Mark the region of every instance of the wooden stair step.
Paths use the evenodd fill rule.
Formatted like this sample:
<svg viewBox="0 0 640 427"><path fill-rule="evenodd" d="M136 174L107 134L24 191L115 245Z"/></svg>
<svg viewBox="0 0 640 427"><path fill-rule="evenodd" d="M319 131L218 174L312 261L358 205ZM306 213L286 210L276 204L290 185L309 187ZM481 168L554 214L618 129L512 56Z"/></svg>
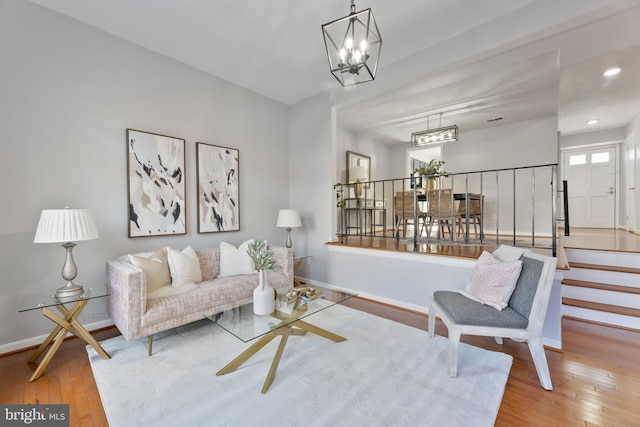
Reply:
<svg viewBox="0 0 640 427"><path fill-rule="evenodd" d="M566 298L562 298L562 304L564 305L600 311L610 313L623 315L635 317L640 317L640 309L631 308L612 305L593 302L574 299Z"/></svg>
<svg viewBox="0 0 640 427"><path fill-rule="evenodd" d="M640 288L633 287L599 283L570 279L564 279L560 282L566 285L578 287L595 289L618 292L634 294L640 295Z"/></svg>
<svg viewBox="0 0 640 427"><path fill-rule="evenodd" d="M589 264L574 262L569 262L569 268L577 268L597 270L614 272L618 272L636 274L640 274L640 268L623 267L617 266L601 265L593 264Z"/></svg>

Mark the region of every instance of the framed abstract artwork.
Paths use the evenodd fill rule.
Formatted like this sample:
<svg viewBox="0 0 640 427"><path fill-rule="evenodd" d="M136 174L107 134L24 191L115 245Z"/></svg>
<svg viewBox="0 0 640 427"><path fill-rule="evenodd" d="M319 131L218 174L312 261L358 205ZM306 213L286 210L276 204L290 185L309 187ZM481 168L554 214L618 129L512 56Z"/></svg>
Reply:
<svg viewBox="0 0 640 427"><path fill-rule="evenodd" d="M176 138L127 128L127 140L129 227L129 237L135 237L186 234L186 196L185 173L185 139Z"/></svg>
<svg viewBox="0 0 640 427"><path fill-rule="evenodd" d="M196 153L198 201L198 233L206 233L232 231L240 231L239 196L239 150L198 142L196 146Z"/></svg>

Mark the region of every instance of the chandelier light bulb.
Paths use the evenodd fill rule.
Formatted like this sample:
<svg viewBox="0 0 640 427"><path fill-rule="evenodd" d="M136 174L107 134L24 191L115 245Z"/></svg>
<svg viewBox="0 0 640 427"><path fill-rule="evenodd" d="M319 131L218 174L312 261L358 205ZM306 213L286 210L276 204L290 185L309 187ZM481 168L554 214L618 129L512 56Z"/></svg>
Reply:
<svg viewBox="0 0 640 427"><path fill-rule="evenodd" d="M341 48L339 53L341 60L344 63L346 59L346 50L343 48Z"/></svg>
<svg viewBox="0 0 640 427"><path fill-rule="evenodd" d="M360 44L360 48L363 54L364 54L367 48L367 41L363 39Z"/></svg>
<svg viewBox="0 0 640 427"><path fill-rule="evenodd" d="M345 41L345 46L347 50L350 50L353 46L353 39L351 37L347 37Z"/></svg>
<svg viewBox="0 0 640 427"><path fill-rule="evenodd" d="M608 69L603 73L604 76L609 77L617 75L621 70L621 68L617 67L612 67Z"/></svg>
<svg viewBox="0 0 640 427"><path fill-rule="evenodd" d="M362 54L361 54L360 50L356 49L354 53L354 58L356 63L358 63L360 62L362 58Z"/></svg>

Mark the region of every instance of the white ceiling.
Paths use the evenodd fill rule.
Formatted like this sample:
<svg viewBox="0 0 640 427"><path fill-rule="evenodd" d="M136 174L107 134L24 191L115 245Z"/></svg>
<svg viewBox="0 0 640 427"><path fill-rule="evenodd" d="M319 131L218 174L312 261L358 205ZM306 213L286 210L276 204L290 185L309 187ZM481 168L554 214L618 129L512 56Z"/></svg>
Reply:
<svg viewBox="0 0 640 427"><path fill-rule="evenodd" d="M640 110L640 51L632 46L640 45L640 6L621 11L602 17L592 12L593 21L567 30L537 34L527 46L528 54L505 49L499 54L446 71L446 77L434 74L413 82L396 94L386 94L340 109L340 122L347 128L366 133L383 142L407 142L412 131L425 130L427 113L443 112L442 125L458 124L462 131L489 126L487 120L503 116L499 124L559 113L559 128L565 134L585 131L585 117L595 115L601 120L597 129L624 126ZM289 105L325 90L334 90L338 84L329 72L320 25L349 14L349 0L111 0L107 1L65 0L30 0L35 3ZM393 2L382 0L358 0L357 10L372 8L383 39L379 73L396 63L482 26L492 25L495 19L542 0L406 0ZM622 61L623 71L614 82L602 81L602 66ZM557 12L558 4L548 0L550 14ZM613 0L609 2L636 5L640 2Z"/></svg>

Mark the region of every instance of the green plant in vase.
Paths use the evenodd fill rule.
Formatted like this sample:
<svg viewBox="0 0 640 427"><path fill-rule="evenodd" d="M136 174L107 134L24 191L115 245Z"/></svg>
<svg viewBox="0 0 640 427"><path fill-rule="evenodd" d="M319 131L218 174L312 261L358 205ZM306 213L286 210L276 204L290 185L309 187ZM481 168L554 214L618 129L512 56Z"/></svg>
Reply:
<svg viewBox="0 0 640 427"><path fill-rule="evenodd" d="M247 253L254 263L255 266L258 271L267 270L274 270L282 267L276 262L274 252L268 248L266 242L259 238L253 240L253 242L249 243L247 247Z"/></svg>
<svg viewBox="0 0 640 427"><path fill-rule="evenodd" d="M415 169L414 173L426 178L429 184L429 188L433 188L435 179L440 176L447 176L451 173L441 170L445 163L445 162L440 160L432 159L427 165Z"/></svg>
<svg viewBox="0 0 640 427"><path fill-rule="evenodd" d="M282 267L276 261L274 252L268 248L265 241L259 238L248 244L247 253L254 263L255 267L258 271L259 277L259 283L253 292L253 310L256 315L267 315L272 313L275 308L275 298L277 295L276 291L268 284L267 275L267 271L274 270Z"/></svg>

